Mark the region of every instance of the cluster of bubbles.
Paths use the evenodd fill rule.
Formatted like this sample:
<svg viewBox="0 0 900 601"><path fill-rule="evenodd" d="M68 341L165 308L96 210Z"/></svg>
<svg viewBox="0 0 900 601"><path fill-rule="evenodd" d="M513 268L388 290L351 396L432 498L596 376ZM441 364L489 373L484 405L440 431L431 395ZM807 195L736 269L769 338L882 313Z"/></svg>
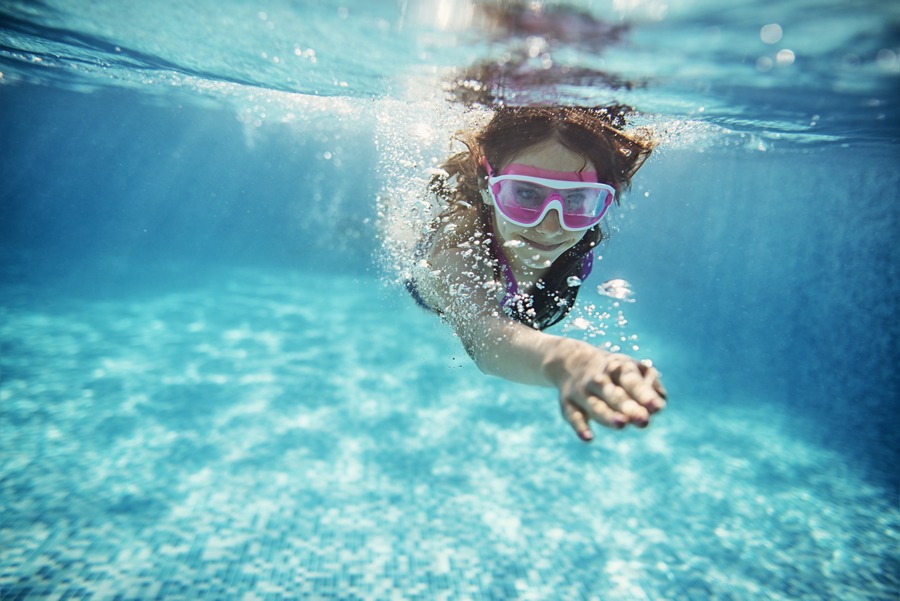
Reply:
<svg viewBox="0 0 900 601"><path fill-rule="evenodd" d="M612 279L597 286L596 291L607 302L602 305L596 302L578 302L563 325L563 332L570 337L580 334L583 340L594 343L610 352L631 351L640 351L637 335L626 332L627 321L621 304L635 302L630 284L622 279ZM575 276L569 278L569 286L580 286L583 282Z"/></svg>
<svg viewBox="0 0 900 601"><path fill-rule="evenodd" d="M451 233L457 226L441 214L442 207L428 191L431 179L448 177L440 167L447 157L465 148L453 139L457 132L476 127L489 116L485 111L459 110L438 100L432 102L419 100L414 111L404 103L383 102L375 143L380 157L379 171L384 183L378 202L377 226L381 243L378 253L389 284L402 286L409 281L424 281L431 277L440 277L440 272L433 268L421 253L428 240L438 234ZM580 299L562 324L562 335L578 336L611 352L639 350L637 336L626 331L625 305L634 302L631 286L625 280L613 279L596 286L597 301L583 289ZM477 233L460 244L472 258L473 268L465 280L453 284L450 294L454 308L448 314L467 316L477 309L476 295L483 298L485 293L501 295L500 285L493 279L478 274L480 261L490 261L489 240ZM570 276L567 282L572 288L585 285L578 276ZM523 242L513 240L505 243L510 248Z"/></svg>
<svg viewBox="0 0 900 601"><path fill-rule="evenodd" d="M443 208L429 189L430 180L448 176L440 167L450 155L463 149L462 144L454 139L457 132L474 128L486 113L446 104L441 97L429 97L429 90L433 93L439 86L422 84L419 96L414 103L382 99L376 106L375 148L379 158L377 170L383 185L377 200L377 231L381 244L378 252L382 270L393 281L400 284L411 279L422 267L421 252L423 243L434 236L438 229L456 227L440 217ZM409 95L416 96L415 89Z"/></svg>

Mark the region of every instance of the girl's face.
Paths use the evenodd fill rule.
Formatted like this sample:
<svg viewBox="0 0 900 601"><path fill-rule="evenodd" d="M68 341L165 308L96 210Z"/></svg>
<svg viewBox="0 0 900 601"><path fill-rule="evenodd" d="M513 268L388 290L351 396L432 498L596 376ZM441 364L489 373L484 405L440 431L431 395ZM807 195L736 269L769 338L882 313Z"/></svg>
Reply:
<svg viewBox="0 0 900 601"><path fill-rule="evenodd" d="M538 270L547 268L561 255L581 240L586 232L564 230L560 224L560 217L556 210L551 210L540 223L530 227L519 226L507 220L498 211L493 210L494 228L503 251L510 263L519 263L521 267ZM563 172L594 171L594 167L582 156L568 149L557 142L552 141L525 149L502 165L495 167L499 174L507 165L514 164L534 167L546 170Z"/></svg>

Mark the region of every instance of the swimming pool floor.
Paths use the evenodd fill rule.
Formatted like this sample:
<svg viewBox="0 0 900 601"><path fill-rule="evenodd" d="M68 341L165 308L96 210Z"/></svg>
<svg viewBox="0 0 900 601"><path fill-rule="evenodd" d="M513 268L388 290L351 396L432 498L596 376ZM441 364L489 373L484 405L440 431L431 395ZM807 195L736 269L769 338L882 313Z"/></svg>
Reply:
<svg viewBox="0 0 900 601"><path fill-rule="evenodd" d="M786 415L751 398L745 407L704 414L690 398L677 398L647 431L600 432L592 445L582 445L559 417L553 392L514 385L480 375L436 321L372 278L239 270L177 292L104 300L50 295L19 285L3 289L0 484L3 514L0 532L2 599L534 599L538 600L897 599L900 516L895 499L859 479L839 455L796 440Z"/></svg>

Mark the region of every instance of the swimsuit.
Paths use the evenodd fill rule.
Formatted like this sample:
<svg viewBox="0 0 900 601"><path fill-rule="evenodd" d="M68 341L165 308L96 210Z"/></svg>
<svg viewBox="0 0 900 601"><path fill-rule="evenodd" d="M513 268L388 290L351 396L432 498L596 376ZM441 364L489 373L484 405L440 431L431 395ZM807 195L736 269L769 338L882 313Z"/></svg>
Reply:
<svg viewBox="0 0 900 601"><path fill-rule="evenodd" d="M500 263L505 278L507 282L507 288L506 293L502 302L502 306L508 306L518 295L518 286L508 261L496 241L496 237L492 237L492 247ZM590 274L593 264L593 253L590 252L583 257L580 268L579 278L583 280Z"/></svg>
<svg viewBox="0 0 900 601"><path fill-rule="evenodd" d="M501 303L509 317L529 325L538 324L538 329L544 329L562 320L571 309L577 296L578 288L570 286L564 291L557 291L555 307L551 306L549 301L541 304L546 306L533 307L533 297L526 293L519 294L517 282L507 259L496 241L496 236L492 236L492 248L500 264L506 283L506 291ZM414 278L409 278L403 283L417 305L426 310L435 312L422 298ZM576 275L582 280L586 279L593 269L593 252L589 252L583 257ZM414 252L414 259L418 261L426 256L435 236L431 235L419 241Z"/></svg>

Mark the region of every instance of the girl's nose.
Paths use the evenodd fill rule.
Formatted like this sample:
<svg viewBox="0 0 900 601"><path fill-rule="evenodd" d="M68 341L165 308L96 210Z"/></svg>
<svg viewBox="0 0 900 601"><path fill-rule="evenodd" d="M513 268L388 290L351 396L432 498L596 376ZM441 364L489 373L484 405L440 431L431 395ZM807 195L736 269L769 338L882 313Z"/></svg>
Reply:
<svg viewBox="0 0 900 601"><path fill-rule="evenodd" d="M550 236L558 234L562 229L559 218L559 214L557 209L553 208L547 214L544 218L535 228L536 230L545 235Z"/></svg>

